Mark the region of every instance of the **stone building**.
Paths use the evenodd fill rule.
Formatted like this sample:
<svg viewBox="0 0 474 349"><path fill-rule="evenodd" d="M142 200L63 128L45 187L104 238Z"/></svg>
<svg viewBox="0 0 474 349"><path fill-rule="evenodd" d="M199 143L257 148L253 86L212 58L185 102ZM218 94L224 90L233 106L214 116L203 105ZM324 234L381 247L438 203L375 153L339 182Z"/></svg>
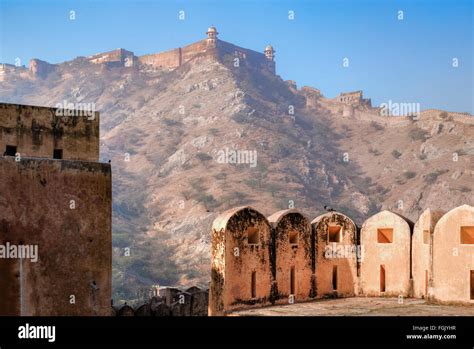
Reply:
<svg viewBox="0 0 474 349"><path fill-rule="evenodd" d="M433 283L432 298L439 301L446 302L474 302L474 206L462 205L451 210L440 218L435 227L433 237Z"/></svg>
<svg viewBox="0 0 474 349"><path fill-rule="evenodd" d="M206 33L207 37L207 46L212 48L216 47L217 41L217 37L219 33L218 34L217 30L214 26L210 26L212 27L209 27Z"/></svg>
<svg viewBox="0 0 474 349"><path fill-rule="evenodd" d="M371 107L371 99L367 99L363 98L363 92L361 91L355 91L353 92L346 92L340 93L340 95L335 99L338 101L348 105L357 106L362 106Z"/></svg>
<svg viewBox="0 0 474 349"><path fill-rule="evenodd" d="M88 62L96 64L103 64L109 67L129 67L133 66L136 62L136 58L133 52L126 50L122 48L117 49L112 51L101 53L88 57Z"/></svg>
<svg viewBox="0 0 474 349"><path fill-rule="evenodd" d="M358 266L357 258L358 254L357 235L357 226L350 218L343 214L338 212L328 212L314 219L311 223L315 236L316 270L316 289L318 298L338 296L346 297L355 295L357 291L358 277Z"/></svg>
<svg viewBox="0 0 474 349"><path fill-rule="evenodd" d="M314 297L315 293L315 264L313 258L313 249L314 249L310 225L308 221L302 214L295 210L291 209L277 212L269 217L268 219L273 229L273 243L270 244L274 249L273 253L275 260L273 273L273 277L276 282L273 291L275 294L275 301L279 303L290 303L307 300Z"/></svg>
<svg viewBox="0 0 474 349"><path fill-rule="evenodd" d="M420 216L414 226L412 238L412 265L413 287L413 296L419 298L428 298L429 290L432 286L433 264L432 253L433 245L433 241L432 237L436 223L444 213L440 211L431 211L430 209L426 209Z"/></svg>
<svg viewBox="0 0 474 349"><path fill-rule="evenodd" d="M364 252L363 258L360 265L360 293L369 296L399 296L408 297L410 293L411 265L411 231L413 223L399 215L389 211L385 210L374 215L365 221L361 229L360 238L360 242Z"/></svg>
<svg viewBox="0 0 474 349"><path fill-rule="evenodd" d="M0 315L31 315L35 316L64 315L109 315L111 298L111 165L99 162L99 113L83 115L78 111L66 111L58 109L1 103L0 108L0 176L0 281Z"/></svg>
<svg viewBox="0 0 474 349"><path fill-rule="evenodd" d="M222 315L231 310L257 304L259 305L270 304L271 300L272 276L272 267L270 260L271 227L267 219L262 214L250 207L239 207L225 212L216 218L212 225L211 276L211 284L209 292L209 315Z"/></svg>
<svg viewBox="0 0 474 349"><path fill-rule="evenodd" d="M275 60L275 49L269 44L260 52L240 47L231 43L219 39L219 33L215 27L211 25L206 32L206 38L190 44L162 52L136 56L133 52L121 48L111 51L100 53L84 58L89 63L100 65L106 68L114 68L133 67L133 69L143 68L168 71L172 71L181 67L189 62L201 59L203 57L212 57L220 62L233 67L237 59L240 66L245 66L275 74L276 69ZM30 76L44 78L56 70L57 65L36 59L31 59L29 66ZM5 74L17 71L19 68L14 68L10 65L0 64L0 82Z"/></svg>

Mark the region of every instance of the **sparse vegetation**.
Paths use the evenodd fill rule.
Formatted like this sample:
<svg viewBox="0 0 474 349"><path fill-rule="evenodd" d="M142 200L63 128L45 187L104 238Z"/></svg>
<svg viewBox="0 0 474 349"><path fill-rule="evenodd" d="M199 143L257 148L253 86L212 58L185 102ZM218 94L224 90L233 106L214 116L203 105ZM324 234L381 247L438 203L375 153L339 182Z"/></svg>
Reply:
<svg viewBox="0 0 474 349"><path fill-rule="evenodd" d="M406 179L411 179L415 177L416 177L417 173L413 171L407 171L403 173L405 174L404 175Z"/></svg>
<svg viewBox="0 0 474 349"><path fill-rule="evenodd" d="M402 155L402 153L397 150L393 150L391 153L392 155L395 159L399 159Z"/></svg>
<svg viewBox="0 0 474 349"><path fill-rule="evenodd" d="M205 161L209 161L213 159L214 158L210 155L206 153L205 153L200 152L196 154L196 156L199 160L204 162Z"/></svg>
<svg viewBox="0 0 474 349"><path fill-rule="evenodd" d="M439 116L441 119L447 119L448 117L448 113L445 111L444 111L440 113Z"/></svg>
<svg viewBox="0 0 474 349"><path fill-rule="evenodd" d="M439 170L432 172L425 176L425 182L428 184L434 184L439 176L447 172L449 172L449 170Z"/></svg>
<svg viewBox="0 0 474 349"><path fill-rule="evenodd" d="M250 178L249 179L245 179L243 182L248 186L251 188L257 188L259 185L258 181L256 179Z"/></svg>
<svg viewBox="0 0 474 349"><path fill-rule="evenodd" d="M216 128L210 128L209 131L210 134L214 136L217 136L219 134L219 130Z"/></svg>
<svg viewBox="0 0 474 349"><path fill-rule="evenodd" d="M244 112L240 112L235 114L230 118L234 121L240 124L246 123L249 121L249 117Z"/></svg>
<svg viewBox="0 0 474 349"><path fill-rule="evenodd" d="M161 120L165 125L171 127L175 126L179 126L182 125L182 122L173 119L165 118Z"/></svg>
<svg viewBox="0 0 474 349"><path fill-rule="evenodd" d="M272 150L275 156L282 157L287 157L291 155L292 153L292 146L289 141L285 141L281 139L275 141L272 146Z"/></svg>
<svg viewBox="0 0 474 349"><path fill-rule="evenodd" d="M378 149L372 147L368 149L369 153L374 154L372 155L378 156L382 154Z"/></svg>
<svg viewBox="0 0 474 349"><path fill-rule="evenodd" d="M389 191L390 193L390 188L386 188L381 185L377 185L375 188L375 193L383 196L384 195L388 193Z"/></svg>
<svg viewBox="0 0 474 349"><path fill-rule="evenodd" d="M374 128L374 129L378 131L382 131L386 128L384 126L379 123L375 121L372 121L370 124L370 126Z"/></svg>
<svg viewBox="0 0 474 349"><path fill-rule="evenodd" d="M197 201L201 203L209 210L215 208L219 206L219 204L215 198L211 194L207 194L204 192L198 192L194 197Z"/></svg>
<svg viewBox="0 0 474 349"><path fill-rule="evenodd" d="M423 141L429 138L429 133L425 130L418 128L413 128L415 129L410 130L408 136L409 134L409 138L414 141L423 140Z"/></svg>
<svg viewBox="0 0 474 349"><path fill-rule="evenodd" d="M227 174L224 172L220 172L215 175L214 176L215 179L219 180L223 180L227 178Z"/></svg>
<svg viewBox="0 0 474 349"><path fill-rule="evenodd" d="M458 154L456 155L458 156L462 156L467 155L467 152L463 149L457 149L454 153Z"/></svg>

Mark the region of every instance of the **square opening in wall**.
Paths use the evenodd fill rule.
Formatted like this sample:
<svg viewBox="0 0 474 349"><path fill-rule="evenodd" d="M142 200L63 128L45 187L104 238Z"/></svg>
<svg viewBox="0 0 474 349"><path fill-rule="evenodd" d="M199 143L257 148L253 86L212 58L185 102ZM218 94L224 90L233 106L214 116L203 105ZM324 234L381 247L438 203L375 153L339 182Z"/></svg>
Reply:
<svg viewBox="0 0 474 349"><path fill-rule="evenodd" d="M474 226L462 226L460 230L460 235L461 233L460 240L461 244L474 244Z"/></svg>
<svg viewBox="0 0 474 349"><path fill-rule="evenodd" d="M380 243L392 243L393 241L393 229L391 228L385 228L381 229L377 229L377 242Z"/></svg>
<svg viewBox="0 0 474 349"><path fill-rule="evenodd" d="M248 244L258 244L259 242L259 232L258 228L254 227L250 227L252 228L248 228L246 232Z"/></svg>
<svg viewBox="0 0 474 349"><path fill-rule="evenodd" d="M293 231L289 233L289 243L293 245L299 244L298 243L298 233L297 231Z"/></svg>
<svg viewBox="0 0 474 349"><path fill-rule="evenodd" d="M53 154L53 158L56 159L62 159L63 157L63 150L61 149L54 149Z"/></svg>
<svg viewBox="0 0 474 349"><path fill-rule="evenodd" d="M16 156L17 151L17 147L15 146L10 145L6 145L6 149L4 155L7 156Z"/></svg>
<svg viewBox="0 0 474 349"><path fill-rule="evenodd" d="M423 243L425 244L429 244L430 238L430 231L428 230L424 230L423 233Z"/></svg>
<svg viewBox="0 0 474 349"><path fill-rule="evenodd" d="M328 226L328 242L333 242L337 243L340 242L341 238L341 226L335 225L337 226Z"/></svg>

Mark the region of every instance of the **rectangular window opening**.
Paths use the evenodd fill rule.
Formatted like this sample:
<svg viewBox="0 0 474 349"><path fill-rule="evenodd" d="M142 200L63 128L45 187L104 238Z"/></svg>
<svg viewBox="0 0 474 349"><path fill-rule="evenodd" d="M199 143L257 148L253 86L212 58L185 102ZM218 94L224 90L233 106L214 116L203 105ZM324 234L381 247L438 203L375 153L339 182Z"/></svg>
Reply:
<svg viewBox="0 0 474 349"><path fill-rule="evenodd" d="M15 146L10 145L6 145L6 149L4 155L5 156L16 156L17 151L17 147Z"/></svg>
<svg viewBox="0 0 474 349"><path fill-rule="evenodd" d="M381 229L377 229L377 242L380 243L392 243L393 241L393 229L391 228L385 228Z"/></svg>
<svg viewBox="0 0 474 349"><path fill-rule="evenodd" d="M295 294L295 267L291 267L290 274L290 294L293 295Z"/></svg>
<svg viewBox="0 0 474 349"><path fill-rule="evenodd" d="M54 149L53 154L53 159L62 159L63 157L63 150L61 149Z"/></svg>
<svg viewBox="0 0 474 349"><path fill-rule="evenodd" d="M386 272L385 267L384 265L380 265L380 292L385 292L386 290Z"/></svg>
<svg viewBox="0 0 474 349"><path fill-rule="evenodd" d="M248 228L247 231L246 231L248 244L258 244L259 242L259 232L258 228L252 227L250 228Z"/></svg>
<svg viewBox="0 0 474 349"><path fill-rule="evenodd" d="M293 231L289 233L289 243L293 245L298 244L298 233L297 231Z"/></svg>
<svg viewBox="0 0 474 349"><path fill-rule="evenodd" d="M333 290L337 290L338 286L337 280L338 278L338 268L337 266L333 266L332 275L332 286Z"/></svg>
<svg viewBox="0 0 474 349"><path fill-rule="evenodd" d="M333 243L339 243L341 239L341 233L342 227L338 225L334 225L336 226L328 226L328 242Z"/></svg>
<svg viewBox="0 0 474 349"><path fill-rule="evenodd" d="M474 270L471 270L470 273L470 299L473 300L474 300Z"/></svg>
<svg viewBox="0 0 474 349"><path fill-rule="evenodd" d="M251 298L256 298L257 291L256 286L256 273L254 270L251 274Z"/></svg>
<svg viewBox="0 0 474 349"><path fill-rule="evenodd" d="M461 237L460 235L460 240L461 244L474 244L474 226L462 226L460 231Z"/></svg>

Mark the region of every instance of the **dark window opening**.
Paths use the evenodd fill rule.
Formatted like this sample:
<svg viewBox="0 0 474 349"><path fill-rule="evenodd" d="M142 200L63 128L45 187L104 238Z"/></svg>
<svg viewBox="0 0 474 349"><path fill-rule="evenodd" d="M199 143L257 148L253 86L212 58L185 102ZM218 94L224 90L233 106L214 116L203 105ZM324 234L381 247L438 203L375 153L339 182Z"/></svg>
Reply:
<svg viewBox="0 0 474 349"><path fill-rule="evenodd" d="M382 265L380 267L380 292L385 292L386 290L386 274L385 267L386 266Z"/></svg>
<svg viewBox="0 0 474 349"><path fill-rule="evenodd" d="M471 270L470 273L470 299L473 300L474 300L474 270Z"/></svg>
<svg viewBox="0 0 474 349"><path fill-rule="evenodd" d="M16 156L17 151L17 147L15 146L10 145L6 145L6 149L4 155L7 156Z"/></svg>
<svg viewBox="0 0 474 349"><path fill-rule="evenodd" d="M254 270L251 275L251 298L256 298L256 292L257 294L256 285L256 273Z"/></svg>
<svg viewBox="0 0 474 349"><path fill-rule="evenodd" d="M328 242L336 242L336 243L340 242L341 230L342 227L340 226L329 226L328 229Z"/></svg>
<svg viewBox="0 0 474 349"><path fill-rule="evenodd" d="M291 233L290 231L289 238L289 243L292 244L298 244L298 232L296 231L292 231Z"/></svg>
<svg viewBox="0 0 474 349"><path fill-rule="evenodd" d="M53 158L56 159L62 159L63 157L63 150L61 149L54 149L53 154Z"/></svg>
<svg viewBox="0 0 474 349"><path fill-rule="evenodd" d="M291 267L290 272L290 294L293 295L295 294L295 267Z"/></svg>
<svg viewBox="0 0 474 349"><path fill-rule="evenodd" d="M247 232L247 238L248 244L258 244L259 242L259 232L257 228L251 227L253 228L248 228L246 234Z"/></svg>
<svg viewBox="0 0 474 349"><path fill-rule="evenodd" d="M338 268L337 266L333 266L332 275L332 286L333 290L337 290L338 286L337 282L338 276Z"/></svg>

